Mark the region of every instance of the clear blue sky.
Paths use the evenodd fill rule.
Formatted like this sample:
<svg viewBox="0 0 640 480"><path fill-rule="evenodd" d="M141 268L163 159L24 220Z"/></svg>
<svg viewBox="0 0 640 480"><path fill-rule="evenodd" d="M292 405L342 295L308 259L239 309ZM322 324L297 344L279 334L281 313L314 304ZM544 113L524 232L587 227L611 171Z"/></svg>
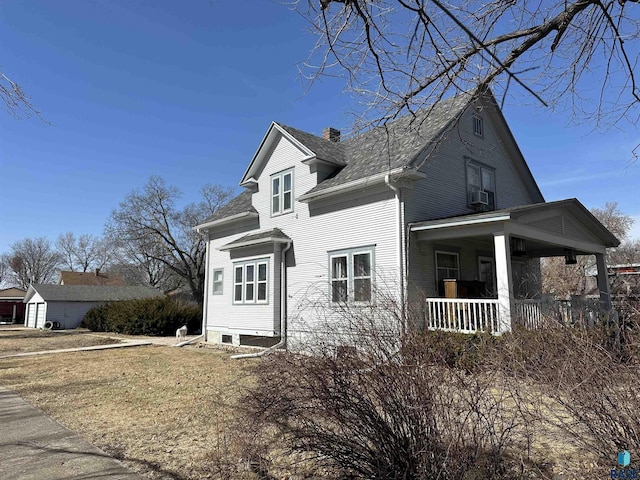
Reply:
<svg viewBox="0 0 640 480"><path fill-rule="evenodd" d="M280 1L152 0L117 0L7 1L0 3L0 69L23 87L51 126L34 119L16 119L0 111L0 253L7 251L10 244L23 238L45 236L53 241L62 232L101 235L108 216L129 191L142 187L153 173L184 191L184 202L197 200L200 187L206 183L236 186L272 119L318 134L329 125L348 131L355 101L343 92L340 80L324 80L309 89L297 71L315 42L303 19ZM520 106L524 103L514 100L505 109L505 115L547 201L577 196L589 209L616 200L623 212L636 217L635 236L640 238L640 162L630 164L633 148L640 143L640 135L636 127L626 124L605 133L593 133L591 124L568 128L568 114Z"/></svg>

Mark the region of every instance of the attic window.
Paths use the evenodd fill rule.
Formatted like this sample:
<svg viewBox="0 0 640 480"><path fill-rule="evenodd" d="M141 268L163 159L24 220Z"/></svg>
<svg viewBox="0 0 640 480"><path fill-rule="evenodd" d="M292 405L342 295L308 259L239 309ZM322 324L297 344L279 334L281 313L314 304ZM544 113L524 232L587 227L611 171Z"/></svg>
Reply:
<svg viewBox="0 0 640 480"><path fill-rule="evenodd" d="M293 211L293 178L292 180L293 170L287 170L273 175L271 178L271 197L272 215L277 215Z"/></svg>
<svg viewBox="0 0 640 480"><path fill-rule="evenodd" d="M473 115L473 131L474 135L481 137L483 137L483 118L478 115Z"/></svg>

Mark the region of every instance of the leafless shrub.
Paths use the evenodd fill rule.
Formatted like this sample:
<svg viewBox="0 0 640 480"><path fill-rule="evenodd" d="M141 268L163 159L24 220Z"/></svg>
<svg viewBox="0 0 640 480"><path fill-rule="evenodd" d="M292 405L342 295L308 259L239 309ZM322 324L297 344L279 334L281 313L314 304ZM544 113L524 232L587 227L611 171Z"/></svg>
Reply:
<svg viewBox="0 0 640 480"><path fill-rule="evenodd" d="M244 402L246 424L242 430L254 432L256 445L271 452L262 458L262 466L276 478L295 474L339 478L449 478L470 479L529 478L538 471L529 457L533 414L524 404L515 384L498 371L479 371L474 374L442 363L436 349L426 349L424 343L432 338L407 327L406 309L398 308L397 302L377 296L376 306L359 307L344 305L325 313L326 327L323 338L311 336L297 345L304 354L288 352L267 357L258 365L256 387L250 391Z"/></svg>
<svg viewBox="0 0 640 480"><path fill-rule="evenodd" d="M537 329L531 330L518 329L505 337L487 357L498 368L521 382L521 389L525 385L544 394L544 407L541 420L555 427L573 441L577 448L598 458L603 464L610 465L611 459L618 450L626 449L635 454L640 453L640 418L637 414L640 409L640 368L637 351L637 311L630 310L608 317L598 326L589 328L578 325L568 327L549 319Z"/></svg>

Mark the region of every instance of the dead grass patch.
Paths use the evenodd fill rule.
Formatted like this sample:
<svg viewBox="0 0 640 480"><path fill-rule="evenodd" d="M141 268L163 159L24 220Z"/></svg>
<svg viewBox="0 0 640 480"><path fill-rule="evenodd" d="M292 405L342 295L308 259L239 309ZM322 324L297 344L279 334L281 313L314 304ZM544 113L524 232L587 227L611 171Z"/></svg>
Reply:
<svg viewBox="0 0 640 480"><path fill-rule="evenodd" d="M72 348L79 348L91 346L113 344L120 342L116 339L109 338L95 335L90 332L81 330L59 331L52 331L33 329L25 329L23 330L11 329L4 330L0 329L0 356L22 353Z"/></svg>
<svg viewBox="0 0 640 480"><path fill-rule="evenodd" d="M154 479L189 479L218 478L219 463L223 456L227 462L241 461L234 451L231 428L234 418L234 407L243 390L251 381L251 362L230 360L228 355L211 349L148 347L70 353L49 356L0 360L0 384L15 391L69 428L81 434L92 443L125 462L129 467Z"/></svg>

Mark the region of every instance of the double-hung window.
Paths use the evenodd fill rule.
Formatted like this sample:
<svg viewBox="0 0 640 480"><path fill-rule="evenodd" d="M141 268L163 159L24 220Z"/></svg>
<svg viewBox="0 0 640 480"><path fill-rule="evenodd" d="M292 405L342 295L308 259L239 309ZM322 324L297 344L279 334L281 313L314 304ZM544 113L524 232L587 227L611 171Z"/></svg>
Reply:
<svg viewBox="0 0 640 480"><path fill-rule="evenodd" d="M212 295L223 295L223 269L214 269L212 273Z"/></svg>
<svg viewBox="0 0 640 480"><path fill-rule="evenodd" d="M272 215L277 215L293 211L293 170L288 170L272 175L271 178L271 209Z"/></svg>
<svg viewBox="0 0 640 480"><path fill-rule="evenodd" d="M244 304L267 303L268 287L268 259L260 259L234 264L234 304Z"/></svg>
<svg viewBox="0 0 640 480"><path fill-rule="evenodd" d="M486 201L485 209L489 210L496 210L496 203L495 199L496 195L495 170L492 168L470 160L467 163L467 189L469 202L469 206L474 206L473 201ZM475 197L474 192L483 192L487 194Z"/></svg>
<svg viewBox="0 0 640 480"><path fill-rule="evenodd" d="M355 249L343 250L329 253L330 275L330 298L332 303L361 302L369 302L372 300L373 278L373 247L364 247Z"/></svg>

